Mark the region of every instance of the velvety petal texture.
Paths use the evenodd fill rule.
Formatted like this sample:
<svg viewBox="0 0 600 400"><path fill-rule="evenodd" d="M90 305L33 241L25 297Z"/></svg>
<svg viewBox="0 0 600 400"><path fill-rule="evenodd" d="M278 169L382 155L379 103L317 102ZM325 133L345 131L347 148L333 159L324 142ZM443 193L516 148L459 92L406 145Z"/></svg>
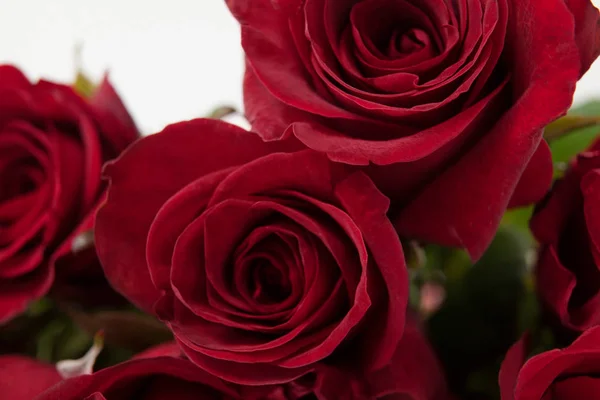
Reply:
<svg viewBox="0 0 600 400"><path fill-rule="evenodd" d="M539 200L550 186L552 166L547 146L542 139L543 127L566 112L571 103L576 82L600 52L598 12L589 0L255 0L227 0L228 6L241 25L242 41L247 61L244 89L246 113L254 131L268 142L293 137L307 147L327 154L330 159L348 164L365 165L380 189L391 198L393 208L401 209L395 222L401 234L437 243L465 247L474 258L479 257L490 242L506 207Z"/></svg>
<svg viewBox="0 0 600 400"><path fill-rule="evenodd" d="M109 82L105 80L90 99L83 99L69 87L44 81L32 85L19 70L10 66L0 66L0 322L7 320L24 309L29 302L47 293L55 279L69 278L84 286L89 283L107 288L93 250L93 235L89 234L91 240L81 240L83 234L92 228L93 214L103 195L104 185L101 180L101 168L103 163L115 157L138 136L137 130Z"/></svg>
<svg viewBox="0 0 600 400"><path fill-rule="evenodd" d="M187 360L181 358L167 357L153 357L133 360L102 370L90 375L84 375L66 380L54 386L36 397L35 400L127 400L131 399L148 400L167 400L171 399L186 400L228 400L238 398L236 392L227 386L220 380L197 368Z"/></svg>
<svg viewBox="0 0 600 400"><path fill-rule="evenodd" d="M536 238L541 244L536 274L538 292L544 304L562 325L571 330L581 331L600 323L600 158L600 146L597 142L589 149L578 156L562 179L557 181L550 195L537 209L531 221L531 228Z"/></svg>
<svg viewBox="0 0 600 400"><path fill-rule="evenodd" d="M240 399L238 392L218 379L199 369L187 360L170 354L159 348L152 350L153 355L148 354L87 375L82 375L63 380L58 374L54 366L25 358L8 356L0 357L0 369L2 376L0 387L3 398L14 400L172 400L229 400Z"/></svg>
<svg viewBox="0 0 600 400"><path fill-rule="evenodd" d="M287 383L310 373L316 363L326 360L333 364L349 353L353 360L341 362L342 366L360 365L367 372L388 366L402 336L408 295L408 280L401 243L387 215L389 202L366 175L329 161L325 156L310 150L297 151L297 141L263 142L258 136L221 121L200 119L168 126L164 131L138 141L104 171L110 180L108 199L98 213L96 223L97 250L107 276L115 288L141 308L160 317L171 328L184 353L192 362L222 379L240 384L259 385Z"/></svg>
<svg viewBox="0 0 600 400"><path fill-rule="evenodd" d="M14 400L30 400L48 388L61 381L61 377L54 366L21 356L13 355L4 355L0 357L0 392L3 398Z"/></svg>
<svg viewBox="0 0 600 400"><path fill-rule="evenodd" d="M566 348L547 351L528 359L529 346L527 338L522 339L510 349L501 367L499 382L501 391L502 400L528 400L597 399L600 388L600 327L594 327L585 332L572 344Z"/></svg>
<svg viewBox="0 0 600 400"><path fill-rule="evenodd" d="M404 335L389 364L385 367L366 376L352 378L333 369L324 369L323 373L318 376L316 391L319 399L369 400L407 399L414 400L446 400L451 398L447 388L443 371L431 347L414 321L408 321Z"/></svg>
<svg viewBox="0 0 600 400"><path fill-rule="evenodd" d="M0 388L3 398L14 400L179 400L383 400L395 399L426 400L450 400L441 368L431 348L414 322L409 321L404 335L392 358L391 363L379 370L363 375L322 364L317 365L315 369L293 381L278 385L248 386L230 384L200 369L182 356L180 350L175 343L166 343L147 350L130 360L95 372L66 379L61 378L54 366L21 356L0 356Z"/></svg>

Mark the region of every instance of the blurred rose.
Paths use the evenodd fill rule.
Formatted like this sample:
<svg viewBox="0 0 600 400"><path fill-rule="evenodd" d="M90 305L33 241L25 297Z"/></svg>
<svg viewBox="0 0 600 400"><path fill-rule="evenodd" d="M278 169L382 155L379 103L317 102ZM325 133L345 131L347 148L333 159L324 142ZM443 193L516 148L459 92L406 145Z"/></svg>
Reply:
<svg viewBox="0 0 600 400"><path fill-rule="evenodd" d="M528 359L529 346L527 337L515 344L508 353L502 365L499 378L502 400L594 399L598 398L600 387L600 327L595 327L583 333L575 342L565 349L557 349L545 352Z"/></svg>
<svg viewBox="0 0 600 400"><path fill-rule="evenodd" d="M103 163L115 157L138 136L138 132L111 85L106 79L90 99L83 99L69 87L44 81L32 85L20 71L10 66L0 66L0 322L9 319L26 308L29 302L46 294L57 276L64 277L77 276L81 284L85 284L86 277L93 276L94 285L102 285L104 281L94 254L92 238L82 245L77 237L92 228L94 211L102 198L104 186L100 172ZM93 292L87 292L87 296L94 296Z"/></svg>
<svg viewBox="0 0 600 400"><path fill-rule="evenodd" d="M531 222L531 228L541 247L537 269L537 285L542 301L564 326L570 329L581 331L600 323L600 155L600 143L596 143L588 150L578 156L562 179L557 181L548 199L538 207Z"/></svg>

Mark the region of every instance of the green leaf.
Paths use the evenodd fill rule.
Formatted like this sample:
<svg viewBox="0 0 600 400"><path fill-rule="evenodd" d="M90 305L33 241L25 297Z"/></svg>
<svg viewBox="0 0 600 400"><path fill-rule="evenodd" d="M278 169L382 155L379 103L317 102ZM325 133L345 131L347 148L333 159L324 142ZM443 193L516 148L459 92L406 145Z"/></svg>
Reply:
<svg viewBox="0 0 600 400"><path fill-rule="evenodd" d="M526 246L532 247L535 242L529 227L529 222L533 214L534 206L530 206L513 209L506 212L503 217L500 225L506 227L509 229L513 229L521 234L521 238Z"/></svg>
<svg viewBox="0 0 600 400"><path fill-rule="evenodd" d="M558 139L575 131L593 127L598 127L600 124L600 118L597 116L589 116L569 114L555 121L546 127L544 133L544 138L549 142Z"/></svg>
<svg viewBox="0 0 600 400"><path fill-rule="evenodd" d="M410 306L414 309L418 309L419 308L420 300L420 287L416 282L412 281L411 282L409 288L409 302Z"/></svg>
<svg viewBox="0 0 600 400"><path fill-rule="evenodd" d="M55 354L54 361L69 359L76 359L82 356L92 345L92 337L87 333L70 322L62 333L55 344Z"/></svg>
<svg viewBox="0 0 600 400"><path fill-rule="evenodd" d="M60 320L54 320L47 324L37 336L37 347L36 358L46 362L51 362L55 361L55 354L56 344L60 337L65 331L67 327L66 321L58 319Z"/></svg>
<svg viewBox="0 0 600 400"><path fill-rule="evenodd" d="M528 275L524 281L525 292L518 308L518 326L519 332L534 331L539 328L540 316L540 307L537 295L535 291L534 279L532 275Z"/></svg>
<svg viewBox="0 0 600 400"><path fill-rule="evenodd" d="M27 310L26 315L30 317L37 317L49 311L53 307L53 303L50 299L46 298L42 298L30 304Z"/></svg>
<svg viewBox="0 0 600 400"><path fill-rule="evenodd" d="M550 147L552 151L552 158L554 163L566 163L570 161L579 153L587 148L600 133L600 127L592 125L574 129L567 134L557 138L550 143ZM596 100L571 110L567 116L563 121L575 121L577 116L586 117L596 117L600 118L600 100ZM561 124L560 120L548 126L547 130L557 126L556 124ZM586 118L580 118L580 122Z"/></svg>
<svg viewBox="0 0 600 400"><path fill-rule="evenodd" d="M519 307L525 294L525 281L527 274L527 255L531 248L530 243L522 231L510 225L504 225L499 230L493 242L482 258L474 266L458 253L445 253L452 261L449 268L445 269L447 280L447 299L442 308L428 320L428 330L431 341L448 373L449 377L459 395L464 394L470 388L486 394L490 399L497 390L496 383L498 361L519 336ZM452 270L457 271L456 277L450 278ZM443 258L442 263L446 264L448 258ZM481 375L482 371L487 371L487 375Z"/></svg>

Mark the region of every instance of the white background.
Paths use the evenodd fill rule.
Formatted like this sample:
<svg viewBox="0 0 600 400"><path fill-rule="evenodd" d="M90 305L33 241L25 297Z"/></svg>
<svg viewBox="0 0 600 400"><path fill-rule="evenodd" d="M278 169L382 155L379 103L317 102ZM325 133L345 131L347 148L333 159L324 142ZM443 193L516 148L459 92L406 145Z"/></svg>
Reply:
<svg viewBox="0 0 600 400"><path fill-rule="evenodd" d="M32 80L41 77L70 83L75 75L75 47L82 43L82 63L86 72L94 79L100 79L105 71L109 71L111 80L118 90L141 129L148 133L160 130L168 123L203 116L217 105L230 104L241 108L241 83L243 71L243 56L239 40L239 27L227 10L224 0L21 0L0 0L0 63L17 64ZM575 99L576 103L600 96L600 61L596 63L579 84ZM598 6L600 0L592 0Z"/></svg>

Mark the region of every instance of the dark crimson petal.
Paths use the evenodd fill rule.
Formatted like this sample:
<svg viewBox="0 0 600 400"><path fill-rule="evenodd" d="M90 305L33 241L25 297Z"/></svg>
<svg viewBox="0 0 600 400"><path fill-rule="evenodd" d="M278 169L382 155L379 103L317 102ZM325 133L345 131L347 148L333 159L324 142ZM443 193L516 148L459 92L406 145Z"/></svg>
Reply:
<svg viewBox="0 0 600 400"><path fill-rule="evenodd" d="M30 247L35 250L30 251L26 251L23 249L16 249L13 251L0 250L0 262L2 263L2 267L0 270L0 278L16 278L32 271L44 260L44 248L38 234L38 237L27 242L21 243L25 248Z"/></svg>
<svg viewBox="0 0 600 400"><path fill-rule="evenodd" d="M221 253L208 249L215 248L214 243L225 236L230 240L230 234L223 234L229 230L223 229L224 220L233 227L229 231L235 232L242 226L251 224L274 212L286 217L305 230L305 237L310 231L322 244L314 244L317 256L314 262L317 275L306 280L304 298L288 321L259 329L266 332L289 329L302 322L312 315L320 308L324 308L327 304L326 300L339 279L339 274L331 257L322 250L324 244L343 268L351 269L357 265L347 250L348 244L335 235L338 231L329 228L325 225L300 212L269 200L264 200L253 203L248 202L244 205L238 203L238 207L226 209L220 205L234 205L230 200L220 204L219 210L229 217L218 216L216 212L207 216L205 228L206 236L206 264L208 269L222 266L230 256L229 252ZM228 292L225 286L225 276L216 276L224 273L228 270L213 271L209 269L206 274L213 287L218 293ZM233 247L239 239L231 239L230 246L222 246L226 249ZM249 321L241 322L241 328L246 324L249 329L255 325ZM269 229L276 229L278 222L271 222L275 226ZM308 272L312 268L308 265L304 265ZM254 215L258 215L256 220L252 221Z"/></svg>
<svg viewBox="0 0 600 400"><path fill-rule="evenodd" d="M10 65L0 65L0 90L12 88L17 89L23 88L27 88L31 85L29 81L22 72L15 67Z"/></svg>
<svg viewBox="0 0 600 400"><path fill-rule="evenodd" d="M176 337L182 345L203 355L240 365L239 377L229 379L242 384L248 372L243 372L243 368L252 369L254 363L267 363L285 369L293 369L304 368L330 355L328 349L331 344L342 340L354 326L352 321L357 313L364 313L364 308L370 306L370 302L363 302L360 307L354 307L341 323L335 320L326 326L310 330L315 321L322 321L331 316L333 308L340 308L340 286L339 282L331 291L330 298L325 300L323 306L312 315L292 330L278 336L261 334L245 329L235 329L218 322L214 323L191 316L187 309L176 307L175 320L171 325ZM198 364L204 368L205 364Z"/></svg>
<svg viewBox="0 0 600 400"><path fill-rule="evenodd" d="M597 377L579 376L571 377L561 381L557 382L553 385L552 392L556 399L567 399L571 398L576 399L592 398L600 392L600 381Z"/></svg>
<svg viewBox="0 0 600 400"><path fill-rule="evenodd" d="M78 126L80 131L83 153L80 150L79 156L83 155L83 160L79 163L83 168L83 173L84 179L81 179L83 188L80 199L83 210L88 210L96 203L101 183L100 179L97 178L101 176L101 170L103 163L100 137L99 139L96 129L91 120L84 116L78 118ZM73 168L77 161L76 152L60 151L65 158L60 165L61 168Z"/></svg>
<svg viewBox="0 0 600 400"><path fill-rule="evenodd" d="M363 400L368 399L408 399L431 400L445 400L450 398L442 368L433 350L415 321L408 320L404 334L399 344L393 353L390 363L381 369L364 373L354 374L346 370L324 365L317 367L315 392L325 399Z"/></svg>
<svg viewBox="0 0 600 400"><path fill-rule="evenodd" d="M300 120L303 114L302 112L287 105L270 95L258 78L250 65L246 62L246 69L243 82L244 90L244 100L246 117L252 125L253 131L258 132L266 140L279 140L290 136L291 130L288 120ZM252 103L252 107L247 106Z"/></svg>
<svg viewBox="0 0 600 400"><path fill-rule="evenodd" d="M581 182L581 189L584 201L583 205L586 224L589 236L591 250L590 250L595 261L596 266L600 265L600 209L597 204L600 200L600 170L595 169L587 173L583 178Z"/></svg>
<svg viewBox="0 0 600 400"><path fill-rule="evenodd" d="M505 82L489 95L459 114L438 125L416 132L409 130L403 136L385 141L375 141L344 136L340 133L324 126L303 122L299 122L292 125L294 135L307 146L315 150L326 153L332 160L357 165L367 165L370 160L376 164L381 165L404 162L414 162L420 160L441 149L445 145L451 145L454 140L460 140L460 134L470 131L471 126L478 124L481 118L489 118L487 113L497 109L497 102L501 91L507 82ZM395 127L395 132L403 133L403 126Z"/></svg>
<svg viewBox="0 0 600 400"><path fill-rule="evenodd" d="M351 120L365 120L348 111L338 107L327 101L309 85L305 78L304 67L294 47L290 45L293 41L287 28L288 24L286 11L288 7L282 7L268 0L254 1L251 7L238 0L231 0L227 2L232 12L242 24L242 44L247 49L248 61L263 84L271 91L278 94L278 100L302 110L318 115L333 117L347 118Z"/></svg>
<svg viewBox="0 0 600 400"><path fill-rule="evenodd" d="M331 183L345 174L344 166L329 163L327 159L319 154L308 150L291 154L278 153L269 155L235 170L227 178L214 193L209 203L209 207L227 199L270 191L275 188L280 189L291 188L295 191L308 194L312 197L324 201L331 202L335 200L331 191ZM277 171L273 171L274 164L278 166ZM247 179L248 176L253 176L252 180Z"/></svg>
<svg viewBox="0 0 600 400"><path fill-rule="evenodd" d="M540 295L545 304L558 318L563 325L571 330L582 331L600 322L600 291L597 284L600 273L598 266L599 258L597 222L599 217L596 210L600 192L600 181L599 177L600 159L598 152L594 150L588 150L578 156L562 179L556 182L549 197L537 209L530 223L532 232L542 245L536 272Z"/></svg>
<svg viewBox="0 0 600 400"><path fill-rule="evenodd" d="M254 314L243 312L238 313L230 309L228 312L234 315L277 324L289 320L292 314L297 315L297 309L303 306L302 296L306 296L317 287L311 284L317 271L319 254L325 256L324 252L315 239L306 234L303 227L288 221L279 224L273 228L269 226L260 227L253 231L236 250L236 263L234 273L234 287L244 298L247 281L242 269L253 260L249 256L259 250L258 256L272 259L272 263L288 263L285 267L289 269L289 281L292 288L289 297L282 302L274 304L266 310L257 306L251 307ZM275 235L289 247L277 251L263 241L260 243L256 241L264 237L273 237L273 229L275 229ZM213 299L212 306L228 309L223 303ZM258 245L258 249L249 247Z"/></svg>
<svg viewBox="0 0 600 400"><path fill-rule="evenodd" d="M256 385L266 385L286 383L301 377L312 369L308 367L298 368L282 368L272 364L262 363L245 364L230 362L211 357L205 356L201 353L191 349L182 343L182 349L188 358L197 365L201 365L204 370L224 380L241 384Z"/></svg>
<svg viewBox="0 0 600 400"><path fill-rule="evenodd" d="M527 333L516 343L510 348L504 360L503 360L499 374L499 384L502 400L515 400L515 396L514 394L520 370L526 360L529 349L529 337Z"/></svg>
<svg viewBox="0 0 600 400"><path fill-rule="evenodd" d="M20 356L12 355L0 356L0 392L4 398L12 400L30 400L61 380L61 379L54 365L45 364L38 361Z"/></svg>
<svg viewBox="0 0 600 400"><path fill-rule="evenodd" d="M60 170L61 179L69 179L68 187L61 191L63 196L70 198L75 197L79 203L75 208L76 212L87 211L96 201L101 183L100 172L104 157L101 146L103 135L93 123L87 104L69 87L45 81L41 81L30 89L36 101L34 108L39 118L45 118L47 125L44 129L54 144L53 155L59 158L57 168L64 168L68 171ZM72 209L68 204L64 204L67 210ZM75 187L74 182L82 188ZM77 197L72 195L78 193Z"/></svg>
<svg viewBox="0 0 600 400"><path fill-rule="evenodd" d="M445 382L444 372L434 352L423 333L418 328L416 324L409 321L403 337L393 355L389 364L382 369L370 374L369 379L370 393L378 399L384 399L388 396L398 395L413 399L448 399L448 392Z"/></svg>
<svg viewBox="0 0 600 400"><path fill-rule="evenodd" d="M54 168L53 172L56 176L56 190L53 200L56 208L53 214L58 231L46 232L52 237L57 236L61 238L70 233L75 225L83 218L82 212L92 206L98 193L98 186L100 182L100 173L99 164L96 165L95 175L86 175L85 168L85 160L81 145L77 140L52 129L48 134L54 150L52 153ZM55 227L49 225L48 230Z"/></svg>
<svg viewBox="0 0 600 400"><path fill-rule="evenodd" d="M251 310L259 315L263 314L266 320L275 320L289 317L291 309L300 301L305 284L304 273L300 256L300 238L304 233L301 228L292 223L282 221L275 224L257 228L236 248L234 257L235 261L232 269L234 277L230 284L234 291L238 293L248 307L243 309ZM265 280L263 274L266 270L271 278Z"/></svg>
<svg viewBox="0 0 600 400"><path fill-rule="evenodd" d="M565 228L571 216L576 209L583 207L580 191L580 181L584 173L591 168L600 168L600 157L595 157L593 152L587 152L580 155L575 163L564 178L556 182L552 190L552 194L539 210L537 210L530 223L531 229L537 239L543 243L558 244L560 234Z"/></svg>
<svg viewBox="0 0 600 400"><path fill-rule="evenodd" d="M565 2L573 14L575 21L575 38L580 52L581 62L581 76L585 73L600 53L600 15L597 9L591 1L587 0L565 0Z"/></svg>
<svg viewBox="0 0 600 400"><path fill-rule="evenodd" d="M177 343L173 341L174 342L167 342L150 348L142 352L135 355L134 358L154 358L162 356L167 356L176 358L184 356Z"/></svg>
<svg viewBox="0 0 600 400"><path fill-rule="evenodd" d="M369 355L369 361L373 363L373 369L381 368L387 364L403 333L408 296L408 275L404 260L404 256L400 242L386 214L389 206L389 199L382 195L365 175L361 173L356 173L339 184L336 188L336 194L344 207L357 225L364 238L369 250L369 254L373 259L369 267L375 269L374 274L380 275L387 292L386 306L374 308L386 311L371 316L372 322L370 331L363 340L367 348L364 353ZM380 297L382 288L375 286L373 281L369 292L373 291L373 296Z"/></svg>
<svg viewBox="0 0 600 400"><path fill-rule="evenodd" d="M550 149L546 142L543 139L536 151L533 155L521 177L510 200L509 207L516 207L525 206L540 201L547 193L552 183L553 175L553 166ZM530 182L539 182L539 184L531 185Z"/></svg>
<svg viewBox="0 0 600 400"><path fill-rule="evenodd" d="M125 148L138 137L138 130L133 120L124 105L120 97L112 85L107 75L106 75L89 100L90 107L98 114L97 122L105 134L105 141L112 143L112 148L120 151Z"/></svg>
<svg viewBox="0 0 600 400"><path fill-rule="evenodd" d="M586 301L584 305L572 308L570 304L577 286L578 282L576 275L571 271L562 265L556 253L556 249L552 246L548 246L539 254L539 262L536 270L538 290L543 301L548 306L557 314L562 324L572 329L582 330L600 322L600 315L597 311L600 304L600 294L597 294Z"/></svg>
<svg viewBox="0 0 600 400"><path fill-rule="evenodd" d="M542 353L528 360L518 372L518 378L514 382L515 371L518 367L518 362L524 360L523 356L529 351L524 344L520 343L514 346L504 362L501 371L500 385L501 384L503 400L542 399L546 391L552 391L559 382L575 376L588 376L598 380L597 376L600 371L600 349L598 345L600 341L600 328L596 327L588 330L581 335L575 342L565 349L556 349ZM567 398L578 398L574 395Z"/></svg>
<svg viewBox="0 0 600 400"><path fill-rule="evenodd" d="M3 174L2 186L4 191L0 197L0 219L3 223L3 228L0 232L0 247L8 246L14 249L22 247L25 242L31 241L35 234L39 236L41 228L48 222L52 208L52 204L56 204L57 189L56 184L57 178L53 172L55 166L55 162L52 157L52 141L40 131L29 124L22 122L14 122L7 125L0 138L0 169L14 171L13 175ZM11 177L19 180L14 183L22 187L25 179L28 187L26 191L20 190L16 193L11 193L9 182L4 181ZM27 197L31 207L24 208L23 200ZM22 172L27 176L21 176L17 174ZM0 253L6 251L5 247Z"/></svg>
<svg viewBox="0 0 600 400"><path fill-rule="evenodd" d="M186 359L163 356L158 357L134 359L108 368L103 369L90 375L83 375L63 381L38 396L34 400L77 400L89 398L100 394L109 399L125 399L138 398L146 400L154 399L157 391L164 393L165 386L169 387L172 394L185 394L187 399L192 394L208 400L219 400L237 397L235 391L227 386L220 380L197 368ZM153 388L156 390L144 390Z"/></svg>
<svg viewBox="0 0 600 400"><path fill-rule="evenodd" d="M48 291L54 278L54 274L51 268L39 268L28 274L9 281L0 281L0 323L6 321L26 309L29 303L34 299L40 298Z"/></svg>
<svg viewBox="0 0 600 400"><path fill-rule="evenodd" d="M157 289L167 290L170 286L171 263L174 246L179 236L196 216L204 210L215 188L229 173L232 169L224 169L207 175L190 183L175 194L162 205L151 224L146 245L146 257L151 278Z"/></svg>

